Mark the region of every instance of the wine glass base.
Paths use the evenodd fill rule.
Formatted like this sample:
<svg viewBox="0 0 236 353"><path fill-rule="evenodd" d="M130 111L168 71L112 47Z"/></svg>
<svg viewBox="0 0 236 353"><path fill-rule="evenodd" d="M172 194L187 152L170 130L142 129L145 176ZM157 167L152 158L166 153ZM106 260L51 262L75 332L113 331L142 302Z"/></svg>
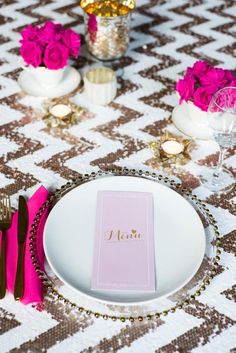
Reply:
<svg viewBox="0 0 236 353"><path fill-rule="evenodd" d="M218 176L216 173L216 169L212 169L203 175L199 176L203 186L214 192L227 192L231 190L234 186L235 180L234 175L228 170L224 168L222 170Z"/></svg>

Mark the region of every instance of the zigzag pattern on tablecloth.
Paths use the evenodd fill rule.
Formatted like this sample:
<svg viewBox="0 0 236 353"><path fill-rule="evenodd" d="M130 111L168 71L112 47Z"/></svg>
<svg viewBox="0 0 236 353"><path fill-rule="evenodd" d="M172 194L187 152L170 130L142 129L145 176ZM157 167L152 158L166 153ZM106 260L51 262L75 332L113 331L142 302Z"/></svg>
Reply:
<svg viewBox="0 0 236 353"><path fill-rule="evenodd" d="M208 59L211 63L235 70L235 0L229 0L168 0L137 1L138 6L133 18L130 48L120 62L120 67L124 67L124 76L120 79L117 99L107 107L98 107L89 103L83 93L77 93L73 100L88 110L88 114L78 124L66 132L50 131L40 119L40 100L26 96L20 90L16 81L19 71L18 59L20 31L25 25L32 23L39 24L49 19L74 27L78 32L83 33L83 17L77 1L6 0L0 2L0 147L0 191L9 193L14 200L23 188L28 195L41 183L52 189L81 174L103 168L126 166L141 169L152 169L145 164L153 156L146 144L166 130L177 132L171 124L171 112L177 101L174 91L175 83L188 65L192 65L196 59ZM220 223L220 230L224 237L221 270L207 290L197 301L186 308L155 322L135 324L105 321L101 319L94 320L86 315L76 320L62 311L61 304L47 298L43 306L22 307L9 296L0 303L0 340L1 352L57 352L166 352L223 353L235 351L236 319L235 280L233 273L236 264L235 237L235 190L220 196L209 193L201 187L198 178L201 169L215 163L217 159L216 147L209 142L201 142L198 149L193 152L193 160L181 171L173 171L176 177L183 181L184 185L195 188L195 193L207 201L212 212ZM74 65L80 69L90 62L83 47L79 59ZM225 162L230 169L235 165L235 149L230 149Z"/></svg>

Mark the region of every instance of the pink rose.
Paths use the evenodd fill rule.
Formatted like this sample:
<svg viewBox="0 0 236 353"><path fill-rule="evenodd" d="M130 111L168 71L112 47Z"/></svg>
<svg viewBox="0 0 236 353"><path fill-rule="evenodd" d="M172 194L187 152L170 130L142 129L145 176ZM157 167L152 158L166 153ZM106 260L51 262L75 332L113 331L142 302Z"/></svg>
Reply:
<svg viewBox="0 0 236 353"><path fill-rule="evenodd" d="M214 86L216 90L222 88L227 85L227 78L225 75L225 70L218 68L211 67L204 75L200 77L200 81L203 87L212 86Z"/></svg>
<svg viewBox="0 0 236 353"><path fill-rule="evenodd" d="M180 96L180 104L183 100L187 101L190 100L194 102L194 104L202 110L207 111L209 103L212 98L213 94L220 89L226 87L236 87L236 76L229 70L225 70L221 68L217 68L210 66L207 62L203 61L196 61L192 68L188 67L185 75L183 79L179 80L176 85L176 89Z"/></svg>
<svg viewBox="0 0 236 353"><path fill-rule="evenodd" d="M62 39L63 43L69 50L69 52L72 56L77 58L79 53L80 47L80 36L72 30L70 29L66 29L64 32Z"/></svg>
<svg viewBox="0 0 236 353"><path fill-rule="evenodd" d="M213 89L213 92L211 88L210 90L209 87L200 87L195 91L194 96L194 104L202 110L205 111L209 110L208 109L208 107L214 93L215 93Z"/></svg>
<svg viewBox="0 0 236 353"><path fill-rule="evenodd" d="M57 24L53 25L55 26L55 33L54 40L57 41L61 41L64 35L65 30L63 28L61 24Z"/></svg>
<svg viewBox="0 0 236 353"><path fill-rule="evenodd" d="M180 79L177 83L176 85L176 89L178 92L180 96L180 102L181 104L184 99L187 102L193 96L194 92L194 87L195 81L193 73L191 68L188 68L187 71L186 76L185 74L184 79Z"/></svg>
<svg viewBox="0 0 236 353"><path fill-rule="evenodd" d="M234 109L234 113L236 110L236 89L231 89L230 92L230 105L229 103L230 108ZM234 87L236 88L236 84Z"/></svg>
<svg viewBox="0 0 236 353"><path fill-rule="evenodd" d="M31 41L37 40L38 36L38 28L32 25L30 25L28 26L22 30L21 35L24 41L25 40L33 40ZM20 42L22 42L21 40Z"/></svg>
<svg viewBox="0 0 236 353"><path fill-rule="evenodd" d="M236 76L232 73L233 72L229 70L225 70L225 77L227 78L227 82L228 80L227 86L232 87L236 87Z"/></svg>
<svg viewBox="0 0 236 353"><path fill-rule="evenodd" d="M61 24L54 24L55 31L56 33L60 33L63 29L63 28Z"/></svg>
<svg viewBox="0 0 236 353"><path fill-rule="evenodd" d="M216 101L217 105L214 106L214 111L222 111L226 106L229 110L236 110L236 89L232 88L232 89L229 88L226 90L221 91L221 94L217 95L216 96Z"/></svg>
<svg viewBox="0 0 236 353"><path fill-rule="evenodd" d="M234 80L230 82L229 82L228 86L231 87L236 87L236 79Z"/></svg>
<svg viewBox="0 0 236 353"><path fill-rule="evenodd" d="M22 32L22 40L20 40L21 46L21 54L27 63L36 67L40 65L44 65L50 69L59 69L67 65L69 56L78 57L81 43L80 42L80 36L70 29L64 29L61 24L55 24L51 21L47 21L43 26L39 27L28 25Z"/></svg>
<svg viewBox="0 0 236 353"><path fill-rule="evenodd" d="M230 82L236 82L236 76L234 75L233 74L230 70L224 70L225 72L225 76L229 83Z"/></svg>
<svg viewBox="0 0 236 353"><path fill-rule="evenodd" d="M22 56L24 60L28 65L32 65L33 67L37 67L41 64L42 60L42 52L40 47L36 42L30 41L22 41L22 45L20 49L21 56Z"/></svg>
<svg viewBox="0 0 236 353"><path fill-rule="evenodd" d="M95 15L91 14L89 14L88 25L88 30L90 38L90 40L94 43L96 41L97 27L97 20Z"/></svg>
<svg viewBox="0 0 236 353"><path fill-rule="evenodd" d="M45 64L47 68L54 70L60 69L66 66L69 57L69 53L67 48L62 44L58 42L50 42L47 46L45 50L44 57L44 64Z"/></svg>
<svg viewBox="0 0 236 353"><path fill-rule="evenodd" d="M54 40L55 32L55 26L53 22L51 21L47 21L39 30L39 41L41 45L44 45L53 40Z"/></svg>
<svg viewBox="0 0 236 353"><path fill-rule="evenodd" d="M89 32L97 32L97 20L95 15L91 14L89 14L88 24L88 28Z"/></svg>
<svg viewBox="0 0 236 353"><path fill-rule="evenodd" d="M210 67L208 63L204 61L197 61L193 66L193 74L198 78L199 78L204 75L209 68Z"/></svg>

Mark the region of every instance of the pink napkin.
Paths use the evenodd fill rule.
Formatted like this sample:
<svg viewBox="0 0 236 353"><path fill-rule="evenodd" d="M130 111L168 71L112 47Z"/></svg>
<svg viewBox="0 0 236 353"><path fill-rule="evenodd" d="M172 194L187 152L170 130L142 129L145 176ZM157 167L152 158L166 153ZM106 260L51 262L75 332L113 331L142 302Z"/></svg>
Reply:
<svg viewBox="0 0 236 353"><path fill-rule="evenodd" d="M43 203L47 200L48 192L42 185L27 202L29 215L28 233L27 234L25 251L24 266L25 267L24 276L25 283L24 288L24 294L21 300L22 303L26 304L34 302L42 302L43 298L43 290L42 285L35 270L30 257L31 255L29 251L29 241L31 226L36 214ZM12 224L7 233L6 250L6 273L7 289L13 294L17 263L18 246L17 239L17 234L18 212L15 212L12 218ZM43 268L44 259L43 244L43 230L47 216L47 212L45 213L40 223L37 238L37 249L40 268Z"/></svg>

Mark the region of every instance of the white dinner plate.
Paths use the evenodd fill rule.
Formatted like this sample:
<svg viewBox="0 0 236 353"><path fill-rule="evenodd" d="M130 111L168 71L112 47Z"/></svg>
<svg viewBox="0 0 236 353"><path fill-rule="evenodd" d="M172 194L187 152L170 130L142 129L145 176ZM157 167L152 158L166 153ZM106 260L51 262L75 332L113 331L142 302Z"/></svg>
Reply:
<svg viewBox="0 0 236 353"><path fill-rule="evenodd" d="M54 207L50 213L44 229L44 250L49 264L58 277L65 283L86 296L106 303L121 304L139 304L162 297L167 296L181 288L192 278L199 268L203 260L205 249L205 231L199 216L191 204L175 191L154 181L136 177L122 176L111 176L97 179L83 184L68 192ZM90 286L92 271L93 247L95 232L96 200L97 190L128 191L143 191L152 193L154 201L154 225L156 280L156 291L151 293L143 292L103 291L91 290Z"/></svg>

